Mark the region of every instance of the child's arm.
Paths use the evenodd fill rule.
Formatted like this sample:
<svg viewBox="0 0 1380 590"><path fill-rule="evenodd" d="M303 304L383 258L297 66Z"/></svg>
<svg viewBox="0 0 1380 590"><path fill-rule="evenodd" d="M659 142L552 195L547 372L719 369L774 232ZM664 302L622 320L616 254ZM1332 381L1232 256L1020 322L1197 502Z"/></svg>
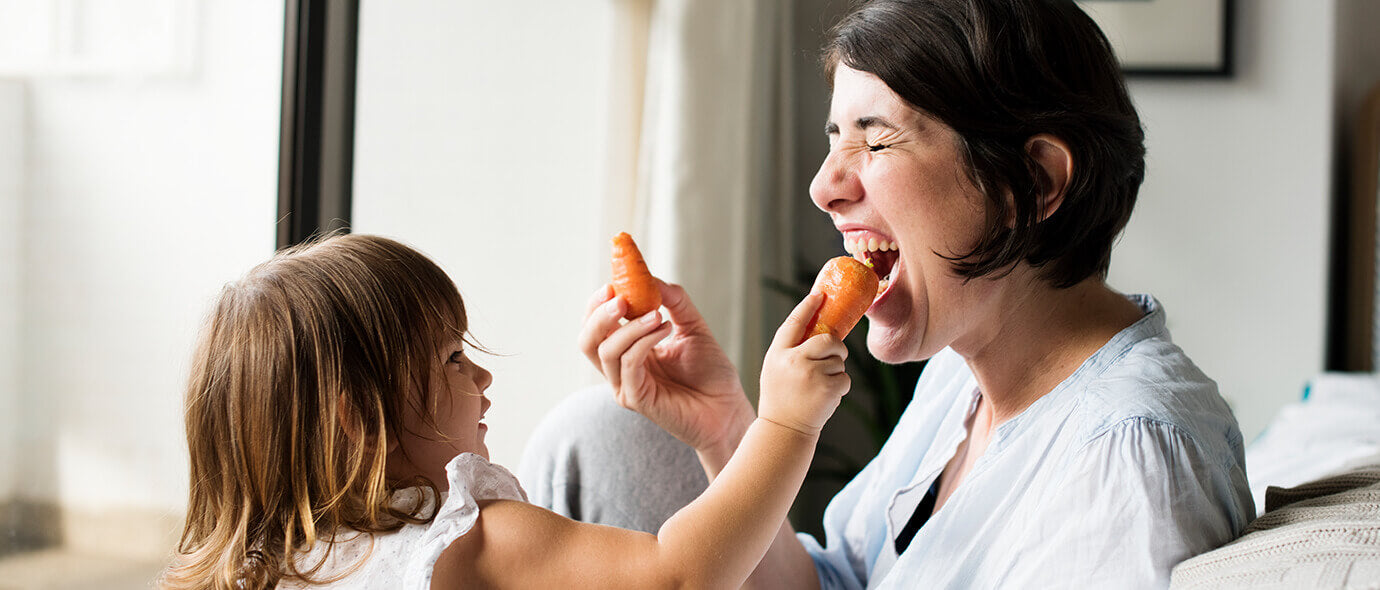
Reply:
<svg viewBox="0 0 1380 590"><path fill-rule="evenodd" d="M656 535L576 522L523 502L497 501L485 503L474 529L454 542L441 556L434 569L433 588L468 587L643 587L737 588L744 582L772 543L803 480L821 428L851 384L843 370L846 347L830 335L817 336L795 347L822 298L813 294L801 302L778 331L763 365L760 417L752 423L732 458L700 497L670 518Z"/></svg>

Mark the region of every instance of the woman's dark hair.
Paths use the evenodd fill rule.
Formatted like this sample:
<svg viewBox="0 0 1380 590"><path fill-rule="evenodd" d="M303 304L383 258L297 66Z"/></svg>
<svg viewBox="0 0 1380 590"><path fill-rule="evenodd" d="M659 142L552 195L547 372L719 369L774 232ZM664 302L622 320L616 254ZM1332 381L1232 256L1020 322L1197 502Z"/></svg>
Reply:
<svg viewBox="0 0 1380 590"><path fill-rule="evenodd" d="M1069 287L1095 274L1106 277L1113 242L1130 217L1144 173L1144 135L1111 46L1096 24L1070 0L873 0L860 5L832 29L822 57L830 81L839 64L875 75L911 106L936 118L957 131L968 175L988 199L987 231L972 251L952 257L958 275L973 278L1004 272L1022 260L1040 269L1041 276L1057 287ZM1069 144L1074 166L1061 206L1043 222L1040 197L1051 182L1025 148L1030 137L1047 132Z"/></svg>

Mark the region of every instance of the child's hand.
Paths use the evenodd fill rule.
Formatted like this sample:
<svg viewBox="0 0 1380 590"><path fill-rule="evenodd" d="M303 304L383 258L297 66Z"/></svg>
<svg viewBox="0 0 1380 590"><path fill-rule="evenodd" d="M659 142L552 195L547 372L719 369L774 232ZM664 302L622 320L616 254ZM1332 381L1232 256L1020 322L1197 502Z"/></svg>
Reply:
<svg viewBox="0 0 1380 590"><path fill-rule="evenodd" d="M807 326L823 301L823 295L816 292L809 295L795 308L777 331L763 363L759 407L760 417L808 434L817 435L837 407L842 396L850 390L851 380L845 372L844 362L848 350L841 341L828 334L816 335L795 346L805 335Z"/></svg>

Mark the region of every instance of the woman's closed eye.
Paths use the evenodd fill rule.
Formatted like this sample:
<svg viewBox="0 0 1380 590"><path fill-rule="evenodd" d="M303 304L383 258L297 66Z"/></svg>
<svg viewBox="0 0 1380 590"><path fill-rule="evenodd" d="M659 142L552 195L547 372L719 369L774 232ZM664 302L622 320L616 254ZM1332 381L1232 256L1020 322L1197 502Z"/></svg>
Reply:
<svg viewBox="0 0 1380 590"><path fill-rule="evenodd" d="M464 350L457 350L452 353L448 359L448 362L458 364L463 364L465 360L464 354Z"/></svg>
<svg viewBox="0 0 1380 590"><path fill-rule="evenodd" d="M877 152L892 147L891 143L870 143L866 141L859 141L851 144L851 149L862 148L869 152ZM831 150L837 147L838 139L836 135L829 136L829 146Z"/></svg>

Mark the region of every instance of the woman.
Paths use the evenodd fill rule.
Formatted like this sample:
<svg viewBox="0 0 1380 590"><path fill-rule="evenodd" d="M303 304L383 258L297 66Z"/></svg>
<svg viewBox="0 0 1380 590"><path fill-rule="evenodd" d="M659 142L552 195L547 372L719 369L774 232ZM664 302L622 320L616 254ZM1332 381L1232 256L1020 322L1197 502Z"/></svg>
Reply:
<svg viewBox="0 0 1380 590"><path fill-rule="evenodd" d="M833 30L823 58L834 89L826 132L831 148L810 188L811 198L834 222L850 252L871 257L888 283L868 312L868 348L887 363L930 359L909 408L879 455L831 503L825 515L826 540L794 535L786 522L750 584L778 588L946 587L1164 587L1175 563L1235 538L1253 514L1237 423L1212 382L1169 340L1164 311L1150 296L1123 296L1105 285L1112 244L1129 219L1144 170L1143 132L1108 42L1090 19L1065 0L878 0L861 5ZM625 303L605 290L597 295L580 337L582 349L610 381L620 405L637 410L695 449L710 478L723 466L752 415L735 373L681 289L664 288L670 323L618 325Z"/></svg>

